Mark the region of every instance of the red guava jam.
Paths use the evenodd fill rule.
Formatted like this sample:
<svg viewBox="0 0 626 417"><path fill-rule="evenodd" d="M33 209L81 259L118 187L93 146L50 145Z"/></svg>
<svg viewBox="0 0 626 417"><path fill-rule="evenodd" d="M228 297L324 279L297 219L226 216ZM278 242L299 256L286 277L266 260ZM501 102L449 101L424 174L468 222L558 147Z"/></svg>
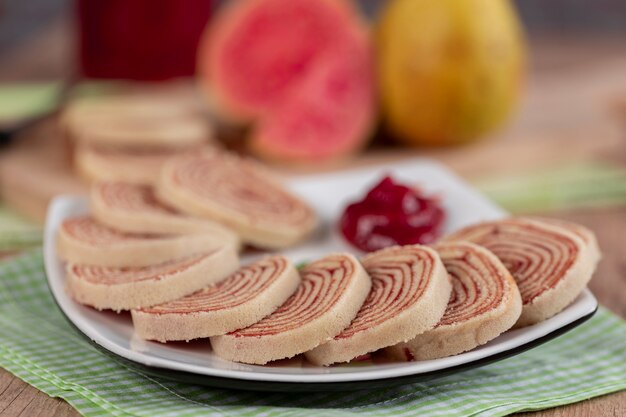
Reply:
<svg viewBox="0 0 626 417"><path fill-rule="evenodd" d="M444 211L438 199L425 196L417 189L395 182L391 177L387 176L371 190L367 194L363 200L351 204L347 206L340 220L339 226L344 237L357 248L368 252L395 245L422 244L428 244L434 242L440 235L445 216Z"/></svg>

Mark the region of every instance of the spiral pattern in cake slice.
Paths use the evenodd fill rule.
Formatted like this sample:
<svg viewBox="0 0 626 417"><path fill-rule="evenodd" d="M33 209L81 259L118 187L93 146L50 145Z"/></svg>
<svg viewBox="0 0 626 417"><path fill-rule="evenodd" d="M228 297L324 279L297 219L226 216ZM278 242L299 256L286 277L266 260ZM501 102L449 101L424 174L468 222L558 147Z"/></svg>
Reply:
<svg viewBox="0 0 626 417"><path fill-rule="evenodd" d="M300 283L300 277L294 266L284 256L272 256L237 270L227 278L213 286L208 287L182 298L152 307L131 311L136 334L141 338L160 341L177 340L185 340L220 335L252 325L272 313L292 295Z"/></svg>
<svg viewBox="0 0 626 417"><path fill-rule="evenodd" d="M588 228L579 224L559 219L547 218L533 217L528 219L550 224L554 226L566 229L583 240L591 254L590 256L594 259L594 264L597 264L601 258L601 253L597 239L594 233Z"/></svg>
<svg viewBox="0 0 626 417"><path fill-rule="evenodd" d="M555 315L572 302L584 288L592 276L596 261L595 256L582 239L566 229L544 222L522 218L509 218L503 220L487 222L467 227L445 238L444 241L462 240L471 241L487 248L499 258L511 273L516 281L522 297L523 309L517 327L536 323Z"/></svg>
<svg viewBox="0 0 626 417"><path fill-rule="evenodd" d="M250 161L217 152L204 152L204 153L177 158L167 163L161 174L157 195L169 204L184 212L214 220L224 224L238 233L245 242L261 247L276 248L288 246L302 239L312 231L316 222L314 213L307 205L286 190L259 166Z"/></svg>
<svg viewBox="0 0 626 417"><path fill-rule="evenodd" d="M89 216L80 216L65 219L59 228L57 249L61 258L72 263L105 266L147 266L217 249L224 245L220 243L216 243L211 236L202 234L173 236L146 234L134 234L121 232L98 223Z"/></svg>
<svg viewBox="0 0 626 417"><path fill-rule="evenodd" d="M434 328L418 335L412 340L388 348L386 352L401 360L424 360L440 358L455 355L472 349L493 339L513 326L519 318L522 308L521 296L513 277L498 258L488 250L475 244L460 241L444 243L435 246L452 281L452 293L443 316Z"/></svg>
<svg viewBox="0 0 626 417"><path fill-rule="evenodd" d="M365 302L350 325L331 340L306 353L306 358L314 364L323 365L347 361L370 352L411 339L418 334L435 326L444 313L450 297L451 285L444 267L435 251L425 246L412 245L387 248L365 256L361 261L372 281L372 288Z"/></svg>
<svg viewBox="0 0 626 417"><path fill-rule="evenodd" d="M175 234L199 233L210 235L217 244L230 244L238 246L238 236L225 227L209 220L186 216L162 203L157 200L151 187L147 186L120 182L102 182L91 187L90 206L94 218L103 224L130 233Z"/></svg>
<svg viewBox="0 0 626 417"><path fill-rule="evenodd" d="M312 349L340 333L353 320L368 294L371 286L371 280L361 265L351 254L332 254L314 262L303 268L300 273L302 280L295 293L280 307L272 314L260 321L246 328L221 336L211 337L211 343L215 353L221 357L238 362L262 364L279 359L288 358Z"/></svg>
<svg viewBox="0 0 626 417"><path fill-rule="evenodd" d="M211 284L223 279L238 268L238 255L232 246L225 247L206 253L196 254L175 260L144 267L108 267L69 263L67 267L67 286L69 294L78 302L100 309L129 310L133 308L146 307L183 297Z"/></svg>

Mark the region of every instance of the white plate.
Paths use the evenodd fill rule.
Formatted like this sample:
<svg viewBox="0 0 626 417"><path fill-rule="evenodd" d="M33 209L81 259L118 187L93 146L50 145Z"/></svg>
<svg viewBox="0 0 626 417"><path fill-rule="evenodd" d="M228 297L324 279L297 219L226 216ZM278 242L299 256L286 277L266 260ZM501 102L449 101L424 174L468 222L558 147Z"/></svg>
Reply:
<svg viewBox="0 0 626 417"><path fill-rule="evenodd" d="M57 257L55 236L63 219L87 212L87 200L83 197L62 196L55 199L49 207L45 232L45 264L50 287L59 306L72 323L96 344L113 353L137 364L168 370L194 374L213 380L255 383L262 382L287 385L311 384L315 385L352 384L369 381L400 380L405 377L443 373L515 354L550 338L590 317L597 308L597 301L589 291L585 290L574 303L557 315L539 324L508 332L483 346L466 353L442 359L405 363L385 363L353 366L314 367L297 360L287 361L275 366L259 366L240 364L223 360L212 354L208 341L165 344L141 341L133 337L133 328L129 315L100 312L74 302L65 292L65 273L63 264ZM284 253L296 262L311 260L332 251L342 250L355 252L336 232L335 223L346 204L359 198L387 172L402 182L416 184L428 193L439 195L448 214L445 227L445 233L475 222L502 217L506 213L485 198L443 167L431 161L419 159L386 167L376 167L338 173L294 178L289 183L290 188L313 206L319 214L323 223L319 233L305 244ZM241 262L246 263L254 257L245 257Z"/></svg>

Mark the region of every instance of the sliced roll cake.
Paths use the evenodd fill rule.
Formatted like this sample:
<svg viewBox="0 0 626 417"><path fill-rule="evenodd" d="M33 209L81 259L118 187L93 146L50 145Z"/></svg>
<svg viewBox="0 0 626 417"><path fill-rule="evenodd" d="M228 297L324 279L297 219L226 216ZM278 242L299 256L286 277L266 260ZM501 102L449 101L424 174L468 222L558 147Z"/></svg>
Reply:
<svg viewBox="0 0 626 417"><path fill-rule="evenodd" d="M445 241L465 240L484 246L495 254L509 270L516 281L522 297L523 307L521 316L516 325L518 327L534 324L553 316L569 305L581 292L591 278L596 266L598 256L592 247L572 231L554 224L525 218L510 218L502 220L486 222L467 227L445 238Z"/></svg>
<svg viewBox="0 0 626 417"><path fill-rule="evenodd" d="M251 326L221 336L211 337L211 344L215 353L220 357L233 361L254 364L261 364L280 359L289 358L312 349L334 337L347 327L356 316L371 289L371 279L354 256L346 254L332 254L309 264L300 271L301 282L296 291L285 303L269 316Z"/></svg>
<svg viewBox="0 0 626 417"><path fill-rule="evenodd" d="M435 251L425 246L412 245L387 248L367 255L361 261L372 281L371 291L356 317L349 326L331 340L306 353L306 358L314 364L323 365L349 361L357 357L382 348L412 339L417 335L432 328L439 322L447 306L451 291L451 284L443 264Z"/></svg>
<svg viewBox="0 0 626 417"><path fill-rule="evenodd" d="M155 305L182 297L223 279L238 268L238 255L232 246L226 246L210 252L192 255L184 258L144 267L110 267L75 264L71 263L67 265L67 289L72 298L81 303L100 309L124 310Z"/></svg>
<svg viewBox="0 0 626 417"><path fill-rule="evenodd" d="M90 207L93 217L99 222L112 228L130 233L171 234L206 234L212 237L216 244L239 246L239 240L237 235L225 227L210 220L185 215L157 200L151 187L123 182L102 182L92 186L90 196Z"/></svg>
<svg viewBox="0 0 626 417"><path fill-rule="evenodd" d="M209 252L225 245L217 243L212 236L200 234L175 236L167 235L141 234L132 234L118 231L98 223L89 216L79 216L65 219L59 229L57 239L57 248L59 257L66 261L77 264L104 266L148 266L185 257L190 255Z"/></svg>
<svg viewBox="0 0 626 417"><path fill-rule="evenodd" d="M400 360L427 360L452 356L472 349L493 339L513 326L520 316L522 309L521 297L514 279L499 259L492 253L483 247L467 242L447 242L435 246L452 281L452 293L444 315L434 328L420 334L412 340L388 348L386 352Z"/></svg>
<svg viewBox="0 0 626 417"><path fill-rule="evenodd" d="M247 327L259 321L273 312L293 294L300 282L299 274L289 260L282 256L272 256L237 270L225 279L216 284L179 299L151 307L133 310L132 315L135 332L140 338L159 341L186 340L219 335Z"/></svg>
<svg viewBox="0 0 626 417"><path fill-rule="evenodd" d="M111 149L81 144L76 150L74 161L75 167L81 177L90 182L103 181L117 181L137 184L152 185L158 182L161 170L167 160L177 155L186 154L190 150L150 149Z"/></svg>
<svg viewBox="0 0 626 417"><path fill-rule="evenodd" d="M204 118L186 106L173 106L169 100L147 97L113 97L76 101L68 105L61 118L61 125L73 140L81 142L109 147L160 148L182 148L205 143L213 137L211 127Z"/></svg>
<svg viewBox="0 0 626 417"><path fill-rule="evenodd" d="M211 219L227 226L238 233L244 242L263 248L277 248L286 247L300 241L311 233L316 224L316 217L312 209L289 192L260 166L250 161L222 153L209 151L196 155L183 156L169 161L163 169L157 191L158 198L186 213Z"/></svg>

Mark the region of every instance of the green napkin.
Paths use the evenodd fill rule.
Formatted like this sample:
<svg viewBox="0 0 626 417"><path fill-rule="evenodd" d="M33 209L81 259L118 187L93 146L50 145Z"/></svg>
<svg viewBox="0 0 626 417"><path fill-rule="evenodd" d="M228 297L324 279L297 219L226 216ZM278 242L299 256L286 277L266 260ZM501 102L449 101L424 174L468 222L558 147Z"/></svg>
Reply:
<svg viewBox="0 0 626 417"><path fill-rule="evenodd" d="M475 181L476 187L494 201L513 214L523 214L585 208L618 206L626 204L626 172L625 168L602 162L589 161L574 164L548 168L507 176L486 179Z"/></svg>
<svg viewBox="0 0 626 417"><path fill-rule="evenodd" d="M418 416L427 415L464 416L499 416L523 410L537 410L575 402L626 388L626 323L605 309L601 309L592 319L576 329L548 343L517 356L483 367L429 382L367 392L299 394L290 393L260 393L210 388L174 382L145 375L114 360L90 344L68 324L52 299L45 281L41 252L37 250L0 264L0 365L23 380L52 396L64 398L85 416L258 416Z"/></svg>
<svg viewBox="0 0 626 417"><path fill-rule="evenodd" d="M58 82L41 82L37 83L0 84L0 125L7 123L15 122L44 114L54 109L57 105L62 85Z"/></svg>
<svg viewBox="0 0 626 417"><path fill-rule="evenodd" d="M5 251L13 251L41 245L42 240L42 228L27 220L10 210L0 204L0 252Z"/></svg>

